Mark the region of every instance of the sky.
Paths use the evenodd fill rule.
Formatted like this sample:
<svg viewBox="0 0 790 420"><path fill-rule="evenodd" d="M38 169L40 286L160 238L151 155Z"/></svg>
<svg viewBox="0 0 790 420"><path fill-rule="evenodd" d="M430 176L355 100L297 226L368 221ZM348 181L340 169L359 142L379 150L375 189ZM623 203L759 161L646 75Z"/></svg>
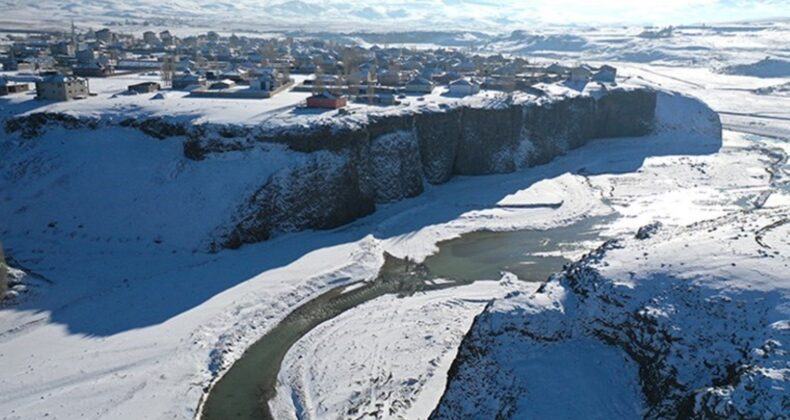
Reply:
<svg viewBox="0 0 790 420"><path fill-rule="evenodd" d="M544 22L560 23L593 23L672 24L706 22L721 22L770 18L790 16L790 0L610 0L594 1L586 0L506 0L501 3L512 3L526 14L533 14Z"/></svg>
<svg viewBox="0 0 790 420"><path fill-rule="evenodd" d="M105 22L122 20L183 19L215 26L220 22L245 22L254 26L276 29L383 30L412 30L479 29L489 31L520 29L551 25L671 25L785 18L790 17L790 0L493 0L198 0L138 0L134 1L118 0L0 0L0 22L48 22L57 26L73 18L79 22Z"/></svg>

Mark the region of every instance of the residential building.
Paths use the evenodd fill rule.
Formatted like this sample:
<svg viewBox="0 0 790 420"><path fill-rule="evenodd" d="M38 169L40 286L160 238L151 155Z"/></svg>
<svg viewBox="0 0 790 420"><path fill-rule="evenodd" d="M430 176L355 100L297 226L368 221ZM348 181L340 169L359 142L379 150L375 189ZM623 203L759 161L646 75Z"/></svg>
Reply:
<svg viewBox="0 0 790 420"><path fill-rule="evenodd" d="M36 82L37 99L44 100L66 101L76 99L88 98L89 94L89 88L88 81L82 78L66 76L59 74L54 74L46 77L40 81Z"/></svg>
<svg viewBox="0 0 790 420"><path fill-rule="evenodd" d="M143 40L146 44L151 45L155 45L160 43L160 42L159 38L155 32L151 31L147 31L143 33Z"/></svg>
<svg viewBox="0 0 790 420"><path fill-rule="evenodd" d="M420 77L418 77L413 79L407 83L404 89L405 92L409 93L430 94L433 90L435 86L434 83L427 79Z"/></svg>
<svg viewBox="0 0 790 420"><path fill-rule="evenodd" d="M112 66L103 65L99 63L93 63L88 65L81 65L73 68L73 73L75 76L86 77L107 77L111 76L116 72Z"/></svg>
<svg viewBox="0 0 790 420"><path fill-rule="evenodd" d="M576 83L585 83L589 81L592 75L592 71L586 66L577 66L571 69L569 75L569 81Z"/></svg>
<svg viewBox="0 0 790 420"><path fill-rule="evenodd" d="M347 96L335 95L327 91L307 97L307 107L312 108L316 108L337 109L345 107L347 104Z"/></svg>
<svg viewBox="0 0 790 420"><path fill-rule="evenodd" d="M207 81L205 77L199 74L187 73L177 74L177 75L173 77L172 84L172 89L186 89L190 87L204 87L207 85Z"/></svg>
<svg viewBox="0 0 790 420"><path fill-rule="evenodd" d="M115 38L113 33L112 33L110 29L106 28L95 32L95 37L97 41L100 41L108 44L113 43Z"/></svg>
<svg viewBox="0 0 790 420"><path fill-rule="evenodd" d="M29 90L29 85L26 83L17 83L10 81L5 78L0 77L0 96L4 96L6 95L25 92Z"/></svg>
<svg viewBox="0 0 790 420"><path fill-rule="evenodd" d="M472 80L466 78L462 78L452 82L449 85L449 94L456 96L463 96L474 95L480 91L480 85L476 82Z"/></svg>
<svg viewBox="0 0 790 420"><path fill-rule="evenodd" d="M592 77L594 81L602 82L611 83L615 82L616 78L617 69L611 66L607 65L603 65L598 69Z"/></svg>
<svg viewBox="0 0 790 420"><path fill-rule="evenodd" d="M128 86L128 91L138 93L151 93L157 91L161 89L160 83L150 82L143 82L131 85Z"/></svg>

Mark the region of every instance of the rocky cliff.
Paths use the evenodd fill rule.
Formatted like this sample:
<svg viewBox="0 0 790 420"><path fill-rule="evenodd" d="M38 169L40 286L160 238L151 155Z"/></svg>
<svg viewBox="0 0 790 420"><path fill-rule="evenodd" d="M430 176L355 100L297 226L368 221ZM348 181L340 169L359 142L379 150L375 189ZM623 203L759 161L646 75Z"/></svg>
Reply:
<svg viewBox="0 0 790 420"><path fill-rule="evenodd" d="M423 183L440 184L457 175L480 175L510 172L546 162L595 138L646 135L653 127L657 92L646 90L614 91L599 98L577 97L544 102L504 103L494 107L481 108L465 107L370 119L367 125L353 129L322 127L280 135L264 134L219 139L193 136L185 143L185 152L194 159L202 159L216 153L250 147L261 142L282 142L292 150L324 157L331 156L336 165L332 170L317 162L303 167L285 169L266 182L247 205L240 208L235 227L222 235L219 246L233 247L267 238L275 232L339 226L374 211L376 205L418 195L423 191ZM305 213L294 209L320 207L321 211ZM289 188L295 190L287 197L277 192ZM306 177L314 181L307 186Z"/></svg>
<svg viewBox="0 0 790 420"><path fill-rule="evenodd" d="M782 418L787 414L790 366L788 312L787 250L788 209L742 212L677 230L653 225L640 229L635 238L609 242L554 277L534 295L514 295L492 303L477 319L464 341L449 374L447 389L432 417L436 419L475 418L541 418L541 410L549 410L560 418L574 407L587 418ZM630 386L637 389L621 401ZM619 402L629 410L614 411ZM600 384L604 389L589 387L589 383ZM607 363L610 354L619 362ZM529 375L540 369L545 375Z"/></svg>
<svg viewBox="0 0 790 420"><path fill-rule="evenodd" d="M352 123L340 117L333 124L277 127L219 125L172 121L162 118L106 120L57 114L36 113L7 120L4 129L25 139L37 138L53 126L68 129L100 129L116 126L140 131L158 140L183 142L183 156L195 162L211 161L235 152L247 153L281 147L294 157L291 164L276 168L250 196L237 201L237 210L218 226L211 241L211 248L234 247L267 239L278 232L333 228L374 212L377 204L391 202L422 194L424 183L441 184L458 175L479 175L509 172L546 162L595 138L646 135L654 126L657 92L646 88L614 88L591 95L546 96L523 99L505 98L476 106L427 106L405 112L382 115L356 116ZM260 164L268 165L265 152Z"/></svg>

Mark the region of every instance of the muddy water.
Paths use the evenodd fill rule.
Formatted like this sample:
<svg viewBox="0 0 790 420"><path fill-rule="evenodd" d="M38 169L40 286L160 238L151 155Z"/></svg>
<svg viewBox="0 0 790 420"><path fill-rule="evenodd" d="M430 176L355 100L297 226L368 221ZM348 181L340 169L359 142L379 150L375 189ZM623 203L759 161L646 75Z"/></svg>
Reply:
<svg viewBox="0 0 790 420"><path fill-rule="evenodd" d="M499 279L502 271L509 271L526 281L543 281L551 274L560 270L569 261L558 254L564 251L593 248L602 242L599 227L609 221L607 216L587 219L570 226L540 231L534 230L511 232L480 232L468 234L439 244L439 252L420 265L388 255L376 281L354 287L344 286L333 289L297 308L273 329L248 349L211 389L203 405L202 418L208 420L241 419L272 419L267 403L275 394L276 380L282 360L292 345L313 328L355 306L386 294L408 295L418 291L426 291L452 287L482 279ZM439 278L453 280L449 282L433 282Z"/></svg>
<svg viewBox="0 0 790 420"><path fill-rule="evenodd" d="M443 278L467 281L486 279L500 279L502 271L511 272L523 281L544 281L552 274L560 270L569 260L561 255L572 254L587 250L601 244L600 227L613 220L612 216L589 218L568 226L544 230L528 230L509 232L473 232L452 240L438 244L439 252L426 259L425 264L432 275Z"/></svg>

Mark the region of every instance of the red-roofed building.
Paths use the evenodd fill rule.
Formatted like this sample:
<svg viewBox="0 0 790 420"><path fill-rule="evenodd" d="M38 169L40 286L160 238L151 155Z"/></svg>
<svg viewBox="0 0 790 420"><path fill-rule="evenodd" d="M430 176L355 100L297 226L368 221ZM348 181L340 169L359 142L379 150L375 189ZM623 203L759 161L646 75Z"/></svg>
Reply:
<svg viewBox="0 0 790 420"><path fill-rule="evenodd" d="M345 107L347 104L347 96L337 96L332 94L328 92L324 92L319 94L314 95L307 98L307 107L312 108L318 108L337 109Z"/></svg>

